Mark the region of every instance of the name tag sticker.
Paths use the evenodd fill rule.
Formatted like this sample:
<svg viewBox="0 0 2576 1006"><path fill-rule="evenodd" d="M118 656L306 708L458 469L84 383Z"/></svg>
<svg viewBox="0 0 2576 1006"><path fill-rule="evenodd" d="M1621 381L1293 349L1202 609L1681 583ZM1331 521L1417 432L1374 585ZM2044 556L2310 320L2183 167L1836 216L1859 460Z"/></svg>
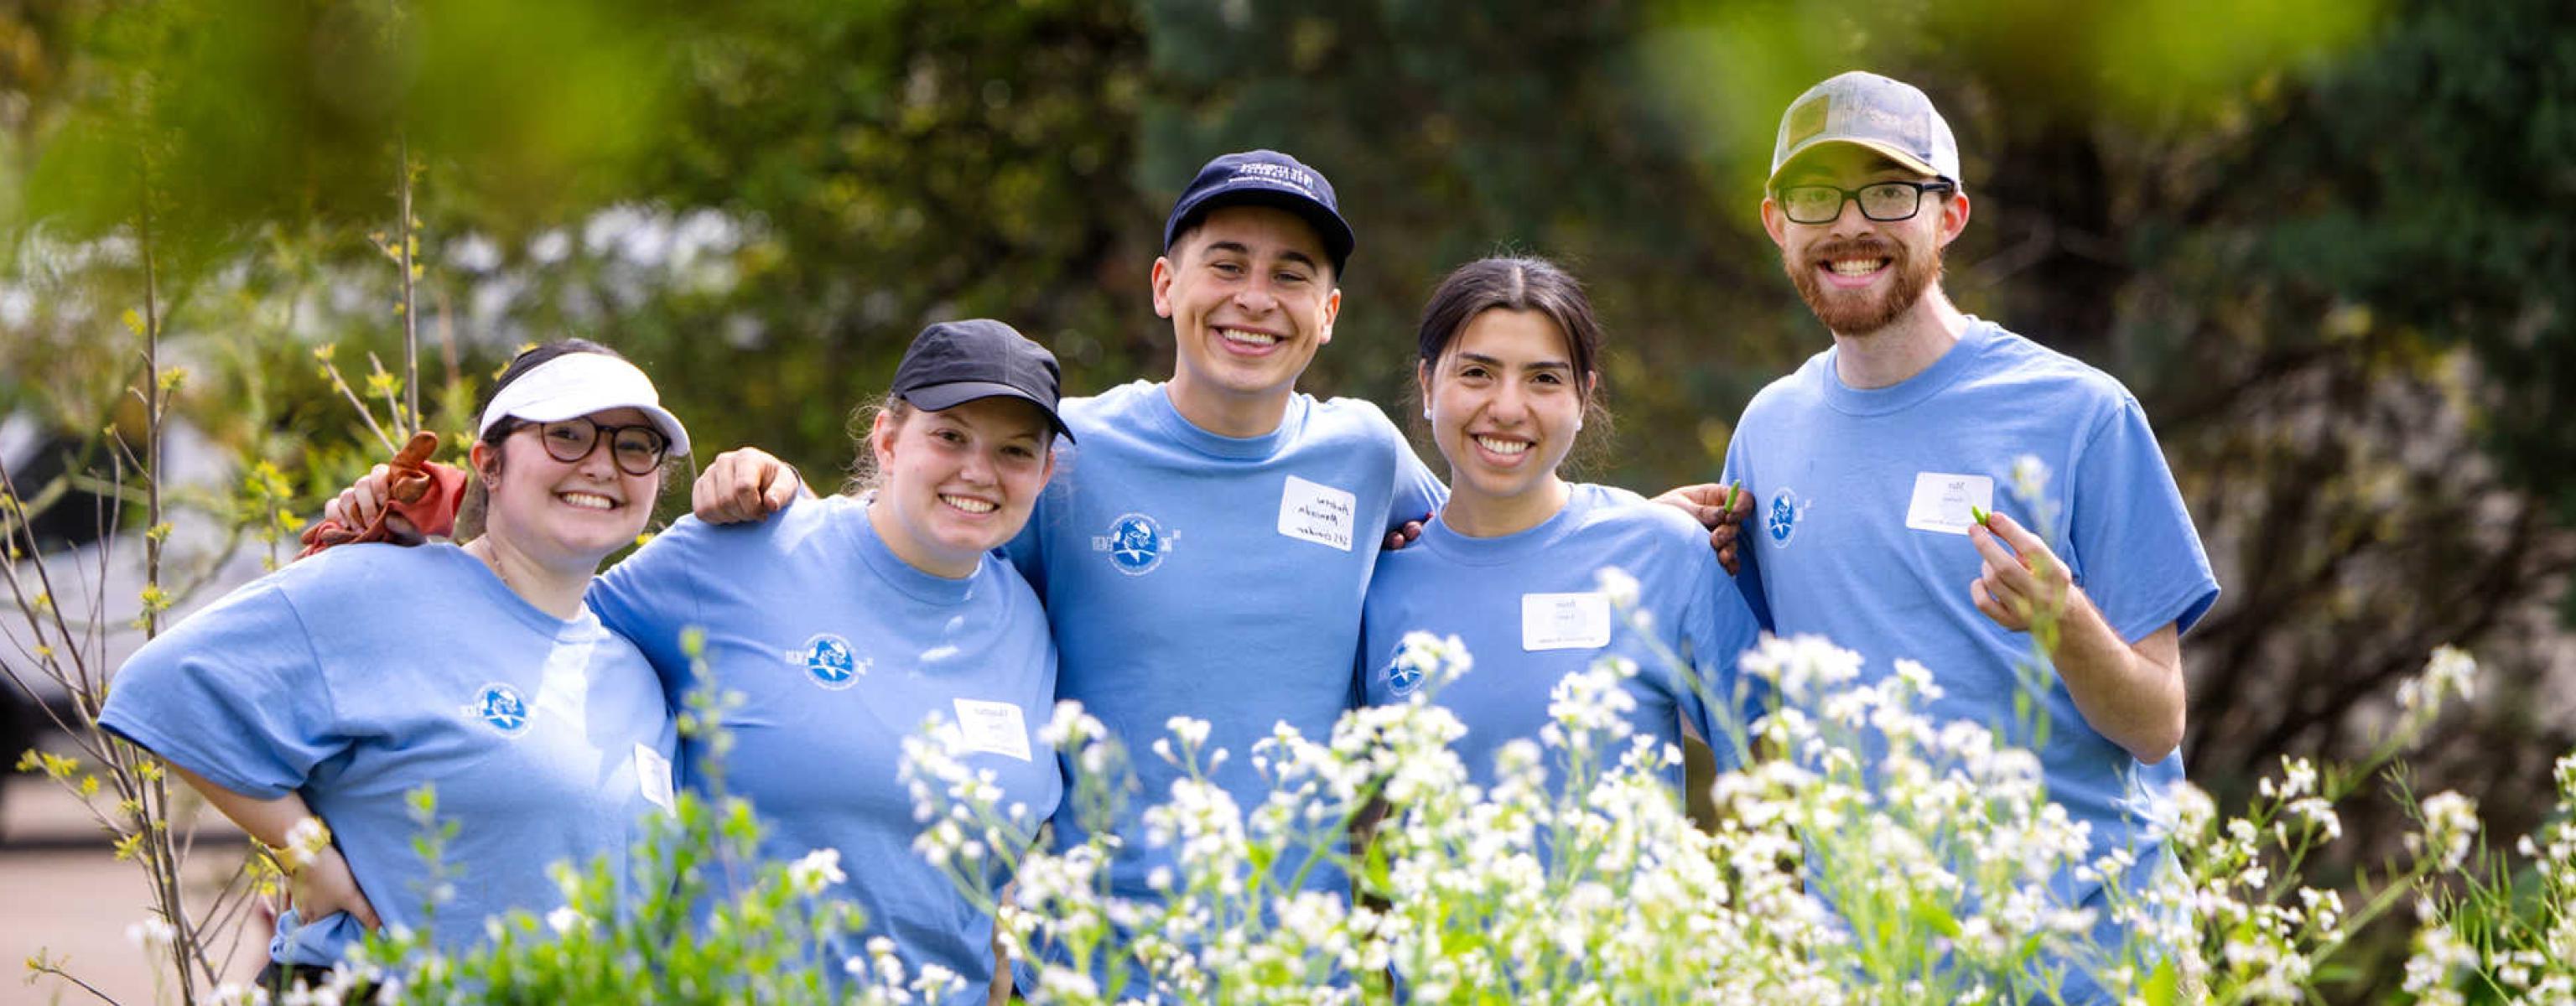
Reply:
<svg viewBox="0 0 2576 1006"><path fill-rule="evenodd" d="M968 750L1005 755L1025 762L1032 760L1029 738L1021 708L1010 703L959 698L953 701L959 731Z"/></svg>
<svg viewBox="0 0 2576 1006"><path fill-rule="evenodd" d="M1522 630L1524 651L1601 648L1610 642L1612 625L1610 607L1606 597L1598 592L1579 593L1528 593L1522 597Z"/></svg>
<svg viewBox="0 0 2576 1006"><path fill-rule="evenodd" d="M667 811L675 810L674 783L671 762L650 746L639 742L635 747L635 768L641 794L647 801Z"/></svg>
<svg viewBox="0 0 2576 1006"><path fill-rule="evenodd" d="M1356 496L1351 492L1309 481L1292 475L1286 479L1278 521L1278 532L1283 535L1333 547L1349 553L1353 547Z"/></svg>
<svg viewBox="0 0 2576 1006"><path fill-rule="evenodd" d="M1974 522L1971 507L1992 511L1993 507L1993 480L1987 476L1918 472L1905 524L1910 529L1962 535L1966 535Z"/></svg>

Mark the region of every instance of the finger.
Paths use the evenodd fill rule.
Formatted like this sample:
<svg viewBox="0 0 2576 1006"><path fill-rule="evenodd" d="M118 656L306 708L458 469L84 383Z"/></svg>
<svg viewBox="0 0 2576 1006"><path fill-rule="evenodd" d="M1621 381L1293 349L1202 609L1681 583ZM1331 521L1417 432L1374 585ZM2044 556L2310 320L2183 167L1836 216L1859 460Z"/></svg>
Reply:
<svg viewBox="0 0 2576 1006"><path fill-rule="evenodd" d="M326 501L323 507L322 517L325 522L337 522L345 526L350 522L345 518L345 507L343 500L349 495L344 489L341 494Z"/></svg>
<svg viewBox="0 0 2576 1006"><path fill-rule="evenodd" d="M353 894L353 901L343 909L370 931L382 929L379 917L369 901L361 894Z"/></svg>
<svg viewBox="0 0 2576 1006"><path fill-rule="evenodd" d="M2036 586L2028 581L2027 571L2020 570L2017 563L2009 560L2000 565L1990 561L1981 568L1981 580L1990 596L2008 609L2021 610L2031 595L2030 588ZM2016 572L2022 574L2016 583Z"/></svg>
<svg viewBox="0 0 2576 1006"><path fill-rule="evenodd" d="M801 488L801 477L794 469L782 467L778 475L770 479L768 489L762 498L763 514L775 513L784 509L794 501Z"/></svg>
<svg viewBox="0 0 2576 1006"><path fill-rule="evenodd" d="M737 520L748 520L764 515L764 489L774 474L774 469L753 468L736 472L726 498L727 508Z"/></svg>
<svg viewBox="0 0 2576 1006"><path fill-rule="evenodd" d="M2026 597L2039 597L2044 589L2041 575L2034 571L2034 563L2044 567L2052 565L2044 548L2034 552L2008 550L2001 538L1980 528L1971 528L1972 537L1983 535L1979 549L1986 562L1989 576L2014 593Z"/></svg>
<svg viewBox="0 0 2576 1006"><path fill-rule="evenodd" d="M1723 516L1720 505L1726 487L1713 484L1699 484L1674 488L1656 497L1653 501L1678 508L1704 527L1715 527Z"/></svg>
<svg viewBox="0 0 2576 1006"><path fill-rule="evenodd" d="M389 513L383 526L389 540L397 544L416 545L426 541L426 536L407 518L398 513Z"/></svg>
<svg viewBox="0 0 2576 1006"><path fill-rule="evenodd" d="M1740 523L1751 518L1755 510L1753 495L1750 491L1738 491L1726 519L1731 523Z"/></svg>
<svg viewBox="0 0 2576 1006"><path fill-rule="evenodd" d="M2008 608L1996 600L1988 589L1984 579L1972 581L1970 588L1971 600L1977 610L2004 627L2018 631L2025 627L2024 623L2017 622Z"/></svg>
<svg viewBox="0 0 2576 1006"><path fill-rule="evenodd" d="M1996 511L1989 514L1988 526L2018 553L2028 556L2034 552L2048 552L2047 544L2006 513Z"/></svg>
<svg viewBox="0 0 2576 1006"><path fill-rule="evenodd" d="M1729 576L1740 575L1741 571L1738 551L1734 543L1730 542L1718 548L1717 553L1718 560Z"/></svg>

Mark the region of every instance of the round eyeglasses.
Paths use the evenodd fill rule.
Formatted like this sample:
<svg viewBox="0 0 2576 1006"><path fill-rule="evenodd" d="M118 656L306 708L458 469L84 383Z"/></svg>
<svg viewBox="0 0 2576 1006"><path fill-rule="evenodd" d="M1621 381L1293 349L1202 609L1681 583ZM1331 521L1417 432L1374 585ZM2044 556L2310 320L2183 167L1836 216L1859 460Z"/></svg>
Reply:
<svg viewBox="0 0 2576 1006"><path fill-rule="evenodd" d="M664 461L670 441L658 428L650 425L601 425L585 417L552 422L520 424L535 427L548 455L561 463L575 463L587 458L603 439L607 441L615 466L625 474L641 476L653 474Z"/></svg>
<svg viewBox="0 0 2576 1006"><path fill-rule="evenodd" d="M1818 184L1788 186L1778 189L1775 199L1790 222L1802 224L1827 224L1838 218L1846 201L1858 203L1865 219L1878 222L1895 222L1910 219L1919 213L1922 194L1927 191L1951 192L1955 187L1947 181L1919 182L1885 181L1850 189Z"/></svg>

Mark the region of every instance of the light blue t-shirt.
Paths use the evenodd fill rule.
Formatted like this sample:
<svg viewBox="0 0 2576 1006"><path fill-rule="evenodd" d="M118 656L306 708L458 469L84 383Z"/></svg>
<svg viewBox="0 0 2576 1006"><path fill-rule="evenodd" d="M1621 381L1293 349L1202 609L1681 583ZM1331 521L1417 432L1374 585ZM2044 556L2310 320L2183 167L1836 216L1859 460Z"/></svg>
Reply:
<svg viewBox="0 0 2576 1006"><path fill-rule="evenodd" d="M362 891L385 925L427 929L440 950L461 953L485 939L484 918L516 908L543 915L563 902L545 867L560 860L585 867L602 856L621 877L645 816L670 799L675 732L661 689L640 652L588 614L559 621L516 595L478 559L451 545L405 548L371 544L340 547L260 579L183 621L133 655L115 677L101 726L227 789L265 800L297 793L330 828ZM434 784L439 818L463 824L444 851L454 898L424 914L426 867L416 855L406 793ZM270 955L280 963L329 966L365 934L344 912L306 923L290 911L280 918Z"/></svg>
<svg viewBox="0 0 2576 1006"><path fill-rule="evenodd" d="M1010 554L1045 599L1063 661L1058 696L1078 701L1128 747L1142 788L1121 820L1122 853L1111 868L1115 895L1150 900L1147 875L1172 855L1148 846L1140 818L1144 806L1166 802L1179 771L1149 751L1175 715L1204 719L1212 725L1206 746L1231 755L1212 776L1247 812L1267 799L1268 788L1252 764L1252 746L1282 721L1319 742L1356 699L1351 667L1358 642L1362 602L1387 528L1431 511L1445 492L1383 413L1366 401L1293 396L1276 431L1261 437L1233 439L1201 430L1179 415L1161 383L1138 382L1062 404L1080 447L1065 446L1058 472ZM1059 844L1079 845L1088 837L1068 807L1054 821ZM1338 870L1316 869L1304 878L1312 890L1347 890Z"/></svg>
<svg viewBox="0 0 2576 1006"><path fill-rule="evenodd" d="M2170 622L2187 631L2219 593L2203 548L2139 403L2117 381L2091 367L1973 317L1959 341L1923 373L1890 388L1860 390L1840 382L1831 349L1764 389L1747 407L1730 447L1726 469L1755 497L1739 583L1783 635L1820 634L1863 655L1869 680L1888 675L1896 658L1919 660L1947 694L1925 710L1938 721L1971 719L2027 745L2014 724L2015 666L2032 652L2029 634L2009 631L1975 609L1968 590L1983 562L1965 532L1970 502L2010 516L2047 540L2115 632L2132 643ZM2139 854L2138 883L2165 858L2146 824L2167 817L2165 793L2183 775L2178 756L2146 766L2086 724L2061 681L2049 694L2050 740L2040 752L2051 797L2092 828L2094 854L2125 845ZM2014 460L2034 456L2049 471L2041 498L2054 508L2046 521L2012 491ZM2099 889L2068 874L2059 878L2060 895L2079 901Z"/></svg>
<svg viewBox="0 0 2576 1006"><path fill-rule="evenodd" d="M899 773L903 743L935 715L962 731L968 767L990 771L1004 810L1017 806L1029 837L1058 804L1062 783L1053 750L1037 738L1052 712L1057 659L1042 609L1023 579L997 556L987 556L972 577L954 581L915 569L891 551L868 523L866 502L838 496L800 502L766 521L718 527L686 517L598 579L589 600L605 622L643 648L676 704L699 684L680 640L690 626L704 629L704 668L721 690L741 693L744 703L723 716L735 744L720 768L725 791L750 800L763 826L762 856L790 863L818 849L837 849L847 878L834 891L867 912L866 929L831 946L827 970L832 976L876 934L893 938L910 974L936 962L967 979L956 1003L982 1002L992 973L991 918L911 847L921 828ZM690 750L681 777L695 789L709 782L700 752Z"/></svg>
<svg viewBox="0 0 2576 1006"><path fill-rule="evenodd" d="M1624 717L1633 734L1677 744L1685 722L1709 739L1722 760L1734 755L1725 733L1709 718L1709 703L1732 706L1737 656L1755 644L1759 629L1738 592L1727 582L1702 528L1674 508L1649 502L1623 489L1576 483L1558 513L1528 530L1491 538L1468 537L1435 519L1412 546L1381 555L1367 599L1360 674L1370 704L1399 703L1426 687L1419 670L1395 662L1406 632L1459 637L1473 660L1470 672L1431 691L1431 701L1455 713L1467 730L1454 747L1480 785L1493 783L1495 755L1511 740L1537 738L1550 719L1551 692L1560 680L1613 656L1634 662L1639 672L1624 684L1636 707ZM1614 607L1598 585L1597 572L1615 566L1638 583L1636 611L1647 616L1649 632L1636 632L1631 613ZM1561 758L1548 762L1551 789L1560 792L1566 767ZM1683 777L1678 761L1664 775L1678 793ZM1614 760L1629 741L1620 740L1604 756ZM1691 663L1677 668L1668 653Z"/></svg>

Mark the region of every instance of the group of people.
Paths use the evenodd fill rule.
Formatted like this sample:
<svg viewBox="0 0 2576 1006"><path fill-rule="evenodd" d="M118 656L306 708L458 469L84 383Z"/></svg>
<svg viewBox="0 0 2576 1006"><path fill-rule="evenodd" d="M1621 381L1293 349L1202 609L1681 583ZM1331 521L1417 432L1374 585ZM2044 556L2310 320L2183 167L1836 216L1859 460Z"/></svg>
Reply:
<svg viewBox="0 0 2576 1006"><path fill-rule="evenodd" d="M746 797L764 824L763 853L789 860L826 847L867 865L832 886L869 919L834 952L888 935L913 971L934 963L966 979L956 1001L981 1001L995 976L991 917L910 849L918 825L896 769L900 742L934 717L1032 835L1087 841L1042 728L1068 698L1140 750L1180 715L1208 723L1207 746L1243 753L1282 723L1319 737L1353 704L1409 701L1422 686L1395 653L1409 631L1459 636L1477 669L1429 695L1468 725L1461 752L1472 767L1544 724L1550 686L1603 656L1631 656L1636 735L1718 737L1739 655L1764 631L1822 634L1863 654L1875 675L1903 656L1928 664L1944 688L1933 715L1996 722L2008 716L2034 617L2054 622L2057 729L2042 752L2052 798L2148 870L2164 861L2153 829L2184 726L2178 637L2214 600L2217 585L2137 401L2108 376L1956 309L1940 289L1940 258L1970 217L1955 140L1926 96L1893 79L1851 72L1816 85L1784 115L1760 212L1788 273L1835 343L1748 405L1719 480L1649 499L1559 473L1601 403L1601 327L1576 278L1540 258L1480 259L1450 273L1425 304L1415 377L1446 485L1375 405L1299 394L1295 382L1332 335L1355 238L1321 172L1271 150L1212 159L1172 206L1150 289L1178 350L1172 377L1067 399L1049 351L995 320L936 323L915 338L858 446L863 489L817 498L788 465L748 447L718 456L693 486L694 511L608 571L598 565L644 530L670 459L689 454L689 437L642 372L605 347L570 339L523 352L494 384L470 455L484 528L462 546L345 545L268 576L188 619L127 663L100 722L159 756L257 839L277 847L309 816L334 836L301 870L271 948L273 982L314 976L373 926L423 923L404 792L437 779L440 814L465 822L448 862L462 870L433 934L448 949L479 940L482 915L551 903L543 863L624 855L639 819L690 787ZM704 674L740 695L721 762L671 726ZM1150 901L1158 851L1133 810L1118 820L1110 893ZM387 519L381 473L334 500L329 516L357 527ZM1993 491L2022 455L2055 472L2046 505ZM1211 773L1246 807L1267 792L1249 757ZM1632 576L1642 620L1615 611L1594 577L1606 565ZM1136 759L1144 803L1168 792L1179 767ZM1316 889L1347 890L1347 879L1328 867L1301 874ZM2082 903L2100 884L2067 876L2061 894Z"/></svg>

